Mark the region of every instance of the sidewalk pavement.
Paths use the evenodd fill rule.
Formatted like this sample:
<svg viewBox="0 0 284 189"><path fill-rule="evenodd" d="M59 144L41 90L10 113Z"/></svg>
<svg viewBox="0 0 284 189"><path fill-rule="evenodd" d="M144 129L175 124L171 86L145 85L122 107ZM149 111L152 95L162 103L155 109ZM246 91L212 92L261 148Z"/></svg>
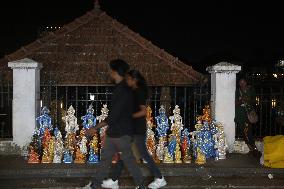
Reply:
<svg viewBox="0 0 284 189"><path fill-rule="evenodd" d="M166 176L183 176L198 177L202 174L209 174L214 177L229 177L236 176L241 177L266 176L270 174L282 176L284 177L284 169L275 169L262 167L257 160L253 157L249 155L237 154L228 154L227 160L223 160L215 161L212 159L208 160L206 164L202 166L199 166L194 163L186 164L158 164L162 172ZM52 178L69 177L67 178L77 177L81 177L81 178L94 176L97 172L96 171L96 164L28 164L26 160L19 156L0 156L0 178L33 178L37 177L40 178L45 178L47 177ZM151 176L147 170L143 164L141 164L144 176ZM129 177L128 173L124 170L123 177Z"/></svg>
<svg viewBox="0 0 284 189"><path fill-rule="evenodd" d="M284 189L284 169L274 169L262 167L257 159L249 155L235 154L229 154L226 160L215 161L212 159L208 160L207 164L200 166L193 163L189 164L158 164L163 174L166 178L168 182L168 186L164 189L175 189L216 188L240 188L244 189L257 188L263 188L270 189L275 188ZM24 189L31 188L68 189L67 188L73 189L84 186L90 180L96 177L97 172L96 171L96 164L29 164L22 157L16 156L0 156L0 188L26 188ZM135 188L134 187L132 179L128 173L124 170L120 183L121 189ZM148 178L146 183L149 183L152 179L144 164L140 164L144 175Z"/></svg>

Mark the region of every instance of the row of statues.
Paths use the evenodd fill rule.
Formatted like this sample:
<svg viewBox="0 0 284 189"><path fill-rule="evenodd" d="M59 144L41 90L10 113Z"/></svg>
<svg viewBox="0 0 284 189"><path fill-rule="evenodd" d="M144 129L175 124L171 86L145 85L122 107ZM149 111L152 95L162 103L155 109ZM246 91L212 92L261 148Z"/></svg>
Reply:
<svg viewBox="0 0 284 189"><path fill-rule="evenodd" d="M197 122L195 126L195 131L189 132L188 128L184 128L184 127L180 113L180 109L178 105L176 105L173 111L173 115L167 118L165 109L162 105L159 110L159 115L155 118L157 126L155 124L153 118L151 115L152 111L150 107L147 108L147 114L146 118L147 122L147 138L146 142L149 154L153 157L156 162L171 163L190 163L194 157L195 163L200 164L206 163L206 159L214 157L217 160L226 158L226 154L227 146L223 127L221 123L217 123L212 120L210 113L210 107L206 106L203 110L203 115L197 117ZM154 130L155 130L157 134L156 136Z"/></svg>
<svg viewBox="0 0 284 189"><path fill-rule="evenodd" d="M195 131L189 132L189 128L184 128L183 121L179 106L176 105L171 116L167 117L165 108L161 104L158 115L154 119L152 115L152 110L148 105L146 116L147 129L146 134L146 145L149 153L157 163L190 163L194 157L196 164L202 164L206 163L206 159L213 157L217 160L226 158L226 149L227 149L223 126L211 120L210 109L207 105L203 110L203 114L197 118L197 123L195 126ZM68 110L66 115L62 118L65 124L64 139L61 132L57 127L53 128L49 114L49 110L45 107L41 110L41 115L37 118L38 126L35 130L30 145L29 158L28 163L98 163L100 158L100 152L103 147L103 144L107 127L101 128L92 138L88 139L85 134L86 130L96 125L96 123L106 119L109 111L107 105L103 105L100 116L94 116L94 110L91 104L88 108L85 115L81 117L82 123L81 131L75 114L75 110L71 105Z"/></svg>
<svg viewBox="0 0 284 189"><path fill-rule="evenodd" d="M102 122L108 115L108 110L107 105L103 105L101 111L101 115L94 117L94 110L91 104L87 110L87 114L81 117L82 121L82 128L79 132L79 126L75 114L75 110L71 105L67 111L67 115L62 118L65 123L65 138L63 139L61 132L57 127L54 130L51 123L51 119L49 115L49 110L45 107L41 110L41 115L37 118L38 126L35 130L29 148L29 158L28 163L83 163L87 162L92 163L98 163L99 161L100 146L102 146L101 141L103 141L103 136L104 138L106 128L101 128L99 133L94 136L88 141L85 131L91 127L95 126L97 121ZM79 135L77 136L78 131Z"/></svg>

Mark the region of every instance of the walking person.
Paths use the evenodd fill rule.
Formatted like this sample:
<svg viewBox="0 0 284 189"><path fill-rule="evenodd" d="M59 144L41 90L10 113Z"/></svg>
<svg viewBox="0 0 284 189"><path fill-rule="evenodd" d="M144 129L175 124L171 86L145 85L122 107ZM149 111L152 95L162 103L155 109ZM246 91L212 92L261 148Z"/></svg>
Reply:
<svg viewBox="0 0 284 189"><path fill-rule="evenodd" d="M109 172L108 169L111 164L113 155L116 153L120 152L120 157L125 163L125 165L132 176L137 189L143 189L145 188L143 184L144 180L142 173L131 150L132 133L133 133L132 123L133 103L133 93L131 89L127 86L125 79L125 75L129 68L129 65L123 60L118 59L110 62L110 73L111 79L113 79L116 85L115 90L114 88L111 104L109 115L106 121L101 122L91 129L87 130L87 134L91 136L95 134L98 129L104 126L108 125L104 146L101 152L101 160L97 168L98 173L96 175L96 179L92 182L85 186L84 189L94 189L100 187L102 182L104 178L107 178Z"/></svg>
<svg viewBox="0 0 284 189"><path fill-rule="evenodd" d="M141 157L140 158L146 161L146 164L151 173L155 178L153 182L148 185L148 188L157 189L167 185L167 183L160 171L156 165L153 159L149 154L146 145L146 118L145 120L146 112L146 100L148 96L148 90L146 82L144 78L140 72L136 70L130 70L126 75L126 80L129 87L133 90L134 98L134 112L132 116L133 120L133 131L134 129L133 141L136 146L139 153ZM127 162L122 159L117 162L117 163L113 165L110 178L103 181L102 187L115 189L119 188L118 183L118 179L120 176L124 166Z"/></svg>

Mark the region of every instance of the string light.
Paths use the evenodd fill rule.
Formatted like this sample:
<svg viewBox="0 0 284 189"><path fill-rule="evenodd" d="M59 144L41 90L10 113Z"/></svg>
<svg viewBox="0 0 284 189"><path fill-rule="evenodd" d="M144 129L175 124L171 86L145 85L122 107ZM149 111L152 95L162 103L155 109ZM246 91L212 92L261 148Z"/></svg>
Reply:
<svg viewBox="0 0 284 189"><path fill-rule="evenodd" d="M258 97L256 97L256 105L258 106L260 102L260 98Z"/></svg>
<svg viewBox="0 0 284 189"><path fill-rule="evenodd" d="M274 108L276 107L276 99L272 99L271 104L273 109Z"/></svg>
<svg viewBox="0 0 284 189"><path fill-rule="evenodd" d="M273 77L278 78L278 76L275 72L273 75Z"/></svg>

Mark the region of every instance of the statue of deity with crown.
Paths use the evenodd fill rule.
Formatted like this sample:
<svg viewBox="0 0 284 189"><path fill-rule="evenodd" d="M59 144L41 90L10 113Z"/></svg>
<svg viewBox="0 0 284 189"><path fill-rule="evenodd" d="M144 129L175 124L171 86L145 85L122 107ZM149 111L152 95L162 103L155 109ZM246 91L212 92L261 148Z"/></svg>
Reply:
<svg viewBox="0 0 284 189"><path fill-rule="evenodd" d="M180 113L180 109L178 105L176 105L174 110L173 111L173 116L171 116L169 117L171 121L171 130L172 132L175 136L178 143L181 144L181 132L183 129L182 117L181 117Z"/></svg>
<svg viewBox="0 0 284 189"><path fill-rule="evenodd" d="M67 115L63 117L62 118L62 119L65 123L65 130L66 132L64 144L65 144L65 148L71 155L73 154L75 150L76 140L76 133L79 129L79 125L78 125L76 116L75 115L75 110L72 105L68 108L67 113ZM67 156L70 154L66 153L65 156ZM71 159L68 156L69 160Z"/></svg>
<svg viewBox="0 0 284 189"><path fill-rule="evenodd" d="M64 148L63 144L62 135L59 129L56 127L54 130L55 139L54 146L54 154L53 163L61 163L63 156Z"/></svg>
<svg viewBox="0 0 284 189"><path fill-rule="evenodd" d="M96 117L93 115L94 113L93 105L91 104L87 110L87 114L81 117L81 118L83 121L83 129L87 130L96 125Z"/></svg>
<svg viewBox="0 0 284 189"><path fill-rule="evenodd" d="M77 122L77 119L75 115L75 110L72 105L68 108L67 113L67 115L63 117L62 118L62 119L65 123L65 127L66 135L73 134L74 134L79 130L79 126Z"/></svg>
<svg viewBox="0 0 284 189"><path fill-rule="evenodd" d="M167 134L169 127L168 118L166 114L166 111L163 105L162 104L159 110L159 115L156 117L155 117L157 124L156 130L158 135L158 142L156 150L156 155L158 159L158 160L163 161L164 156L164 152L165 152L164 148L167 142Z"/></svg>
<svg viewBox="0 0 284 189"><path fill-rule="evenodd" d="M163 105L162 104L159 110L159 115L156 117L157 127L156 129L158 134L158 137L164 137L166 138L167 136L167 132L169 128L168 117L166 115L166 111Z"/></svg>
<svg viewBox="0 0 284 189"><path fill-rule="evenodd" d="M46 129L47 129L51 132L53 129L51 121L52 121L50 116L49 115L50 111L49 110L46 106L44 106L41 111L41 115L40 116L36 118L36 122L37 121L39 125L37 129L39 131L38 133L41 138L43 136Z"/></svg>

